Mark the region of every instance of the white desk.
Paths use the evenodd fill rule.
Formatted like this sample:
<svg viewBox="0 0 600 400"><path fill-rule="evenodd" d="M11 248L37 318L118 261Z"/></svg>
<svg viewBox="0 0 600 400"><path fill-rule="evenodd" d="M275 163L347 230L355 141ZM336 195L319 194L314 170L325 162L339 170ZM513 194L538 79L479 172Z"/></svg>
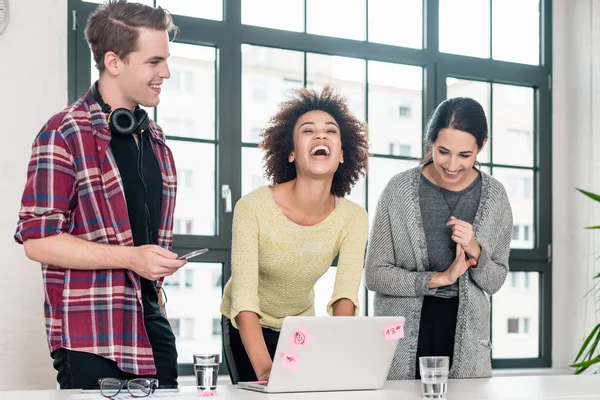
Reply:
<svg viewBox="0 0 600 400"><path fill-rule="evenodd" d="M583 400L600 399L600 375L563 375L559 376L535 376L495 377L487 379L449 380L447 400L505 400L524 399ZM374 391L359 391L281 394L266 394L243 390L231 385L220 386L217 391L218 395L217 400L261 400L286 399L331 400L367 400L371 399L390 400L416 400L422 398L420 381L388 381L383 389ZM36 390L38 391L18 391L0 392L0 399L5 400L45 399L52 400L71 400L104 399L100 394L83 394L79 391ZM184 387L177 393L164 393L149 398L200 399L194 387Z"/></svg>

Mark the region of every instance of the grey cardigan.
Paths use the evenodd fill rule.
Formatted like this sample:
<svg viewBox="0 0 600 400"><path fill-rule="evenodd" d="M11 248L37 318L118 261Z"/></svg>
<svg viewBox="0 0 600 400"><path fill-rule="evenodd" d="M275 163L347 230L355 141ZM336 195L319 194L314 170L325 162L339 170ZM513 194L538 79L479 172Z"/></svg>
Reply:
<svg viewBox="0 0 600 400"><path fill-rule="evenodd" d="M405 317L404 338L399 341L387 379L415 379L416 355L422 303L424 296L435 294L436 289L428 289L428 283L435 271L428 271L428 255L419 202L419 188L422 165L398 174L390 180L379 199L369 242L365 275L366 287L375 292L374 303L375 315ZM496 179L481 171L482 180L481 199L473 225L475 238L482 250L477 266L468 270L459 280L459 301L453 363L450 373L451 378L491 377L490 308L489 295L496 293L504 283L509 269L508 262L512 232L512 212L505 189Z"/></svg>

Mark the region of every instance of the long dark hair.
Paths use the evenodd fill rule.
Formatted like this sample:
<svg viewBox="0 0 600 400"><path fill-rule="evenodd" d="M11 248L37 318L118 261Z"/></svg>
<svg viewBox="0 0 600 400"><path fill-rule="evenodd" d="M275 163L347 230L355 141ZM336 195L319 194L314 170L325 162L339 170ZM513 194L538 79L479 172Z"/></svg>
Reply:
<svg viewBox="0 0 600 400"><path fill-rule="evenodd" d="M427 164L433 161L433 157L432 146L438 137L439 131L445 128L451 128L469 133L475 137L478 149L481 149L485 141L488 137L488 128L487 119L484 111L481 105L474 99L467 97L456 97L445 100L439 104L428 121L425 138L425 154L422 160L422 164Z"/></svg>

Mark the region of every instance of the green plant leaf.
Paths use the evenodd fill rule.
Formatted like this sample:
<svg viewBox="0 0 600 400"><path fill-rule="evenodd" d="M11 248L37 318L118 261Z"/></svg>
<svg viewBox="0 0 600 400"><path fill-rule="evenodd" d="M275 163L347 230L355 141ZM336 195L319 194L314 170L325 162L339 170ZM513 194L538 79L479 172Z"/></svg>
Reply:
<svg viewBox="0 0 600 400"><path fill-rule="evenodd" d="M595 194L591 192L586 191L578 188L575 189L577 190L585 195L598 202L600 202L600 195Z"/></svg>
<svg viewBox="0 0 600 400"><path fill-rule="evenodd" d="M589 226L584 228L584 229L591 230L596 229L600 229L600 225L596 226Z"/></svg>
<svg viewBox="0 0 600 400"><path fill-rule="evenodd" d="M600 330L600 324L597 324L592 331L588 336L582 345L582 346L574 361L576 363L581 356L583 354L589 343L595 335L597 335Z"/></svg>
<svg viewBox="0 0 600 400"><path fill-rule="evenodd" d="M575 374L579 374L584 371L589 367L599 362L600 362L600 355L593 359L582 362L581 363L573 364L570 366L577 368Z"/></svg>
<svg viewBox="0 0 600 400"><path fill-rule="evenodd" d="M600 283L600 282L596 282L586 293L583 297L584 298L590 295L590 294L593 290L595 294L596 292L597 294L598 290L597 288Z"/></svg>
<svg viewBox="0 0 600 400"><path fill-rule="evenodd" d="M599 333L590 347L589 350L584 359L590 360L592 357L595 353L597 347L600 340L600 331Z"/></svg>

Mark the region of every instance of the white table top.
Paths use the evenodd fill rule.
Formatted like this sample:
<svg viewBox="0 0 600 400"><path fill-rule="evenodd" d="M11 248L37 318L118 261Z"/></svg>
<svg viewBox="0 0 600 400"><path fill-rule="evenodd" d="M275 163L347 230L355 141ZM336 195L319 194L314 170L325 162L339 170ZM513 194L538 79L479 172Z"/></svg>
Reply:
<svg viewBox="0 0 600 400"><path fill-rule="evenodd" d="M548 375L544 376L526 376L496 377L485 379L449 380L447 400L464 400L475 399L479 400L550 399L572 399L583 400L600 399L600 375L563 375L557 376ZM240 389L235 386L224 385L217 388L217 398L223 400L267 400L275 398L285 398L319 400L367 400L371 399L392 400L416 400L422 398L420 381L388 381L382 390L279 394L266 394ZM0 392L0 399L5 400L46 399L53 400L80 400L105 399L99 394L82 393L78 390L59 391L55 390L39 390L27 391L16 391ZM174 399L200 399L195 387L182 386L181 391L176 393L158 393L149 398Z"/></svg>

